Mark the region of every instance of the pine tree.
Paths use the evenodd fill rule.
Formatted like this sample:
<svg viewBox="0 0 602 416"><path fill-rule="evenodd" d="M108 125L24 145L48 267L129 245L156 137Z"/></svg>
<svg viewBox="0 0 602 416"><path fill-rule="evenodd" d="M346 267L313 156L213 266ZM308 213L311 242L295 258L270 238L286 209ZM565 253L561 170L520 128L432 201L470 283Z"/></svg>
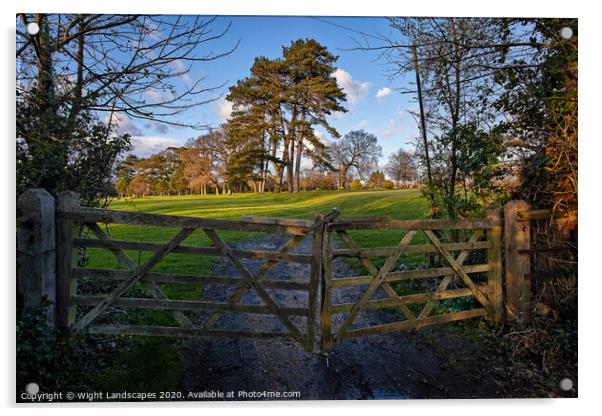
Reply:
<svg viewBox="0 0 602 416"><path fill-rule="evenodd" d="M347 110L340 104L347 98L332 75L337 58L315 40L298 40L283 48L283 58L271 60L262 56L256 59L251 69L251 75L231 87L227 99L233 103L233 112L228 125L237 141L254 141L258 145L246 154L261 157L256 162L262 191L272 166L276 177L276 191L280 191L285 181L289 192L298 192L300 188L301 159L304 154L317 164L323 164L329 160L326 148L315 133L314 126L321 126L333 137L338 138L339 134L327 121L326 117L334 112L343 112ZM252 164L252 159L246 158L248 164Z"/></svg>

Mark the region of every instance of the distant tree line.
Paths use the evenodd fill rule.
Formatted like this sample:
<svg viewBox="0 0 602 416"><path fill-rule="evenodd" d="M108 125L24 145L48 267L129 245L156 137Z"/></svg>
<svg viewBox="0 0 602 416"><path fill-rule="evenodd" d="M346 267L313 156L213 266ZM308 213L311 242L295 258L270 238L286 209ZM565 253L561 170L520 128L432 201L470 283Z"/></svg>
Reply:
<svg viewBox="0 0 602 416"><path fill-rule="evenodd" d="M118 196L141 197L152 195L217 194L247 192L272 192L285 191L289 188L287 178L280 183L279 171L275 169L264 171L265 153L248 151L246 147L254 144L239 141L237 137L230 136L229 124L190 140L182 147L170 147L143 159L131 154L119 163L116 170L114 186ZM322 157L327 163L299 170L299 191L350 189L389 189L415 186L417 175L416 165L413 154L401 149L389 156L389 161L383 170L378 170L378 158L382 152L375 136L362 130L352 131L331 144L322 147ZM390 179L385 179L385 172L389 175Z"/></svg>

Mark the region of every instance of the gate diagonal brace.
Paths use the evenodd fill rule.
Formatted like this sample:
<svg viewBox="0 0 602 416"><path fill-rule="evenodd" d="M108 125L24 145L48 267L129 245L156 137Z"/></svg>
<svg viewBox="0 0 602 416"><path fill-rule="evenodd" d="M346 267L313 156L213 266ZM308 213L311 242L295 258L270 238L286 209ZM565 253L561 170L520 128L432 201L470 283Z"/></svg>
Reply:
<svg viewBox="0 0 602 416"><path fill-rule="evenodd" d="M216 247L227 257L228 257L239 271L241 275L251 287L255 290L257 294L274 315L280 319L290 332L293 337L298 341L303 343L303 337L298 329L288 318L285 314L283 314L279 307L260 284L257 281L255 277L246 267L234 253L221 239L213 229L202 229Z"/></svg>
<svg viewBox="0 0 602 416"><path fill-rule="evenodd" d="M431 230L424 230L424 232L437 250L446 260L458 276L462 279L465 284L471 291L477 299L490 314L491 312L491 306L486 296L482 292L474 283L466 273L463 268L459 265L450 253L443 246L441 242Z"/></svg>
<svg viewBox="0 0 602 416"><path fill-rule="evenodd" d="M136 283L142 279L156 265L166 256L183 242L196 228L184 228L170 241L159 250L142 266L134 271L132 275L124 281L111 293L93 308L80 320L73 325L69 331L69 335L75 335L88 325L103 312L118 298Z"/></svg>
<svg viewBox="0 0 602 416"><path fill-rule="evenodd" d="M382 267L374 277L368 288L357 303L352 308L347 318L338 330L334 337L334 341L340 340L347 329L354 321L362 307L369 299L376 290L383 282L387 275L408 246L411 242L417 231L413 230L407 233L401 240L399 244L391 255Z"/></svg>
<svg viewBox="0 0 602 416"><path fill-rule="evenodd" d="M296 246L308 236L306 235L294 235L290 240L278 249L279 254L285 254L290 250ZM278 258L266 261L255 274L255 278L259 283L262 277L272 269L279 262ZM230 304L237 304L243 296L249 291L250 287L240 287L226 300ZM204 329L209 329L223 316L223 312L217 311L212 314L203 322L202 327Z"/></svg>
<svg viewBox="0 0 602 416"><path fill-rule="evenodd" d="M110 250L120 264L130 271L136 270L137 265L122 249L112 248ZM155 299L167 300L168 298L158 285L152 281L143 281L144 286ZM194 326L185 314L179 311L171 311L170 313L173 317L182 327L189 328L194 328ZM92 231L99 240L110 242L111 238L95 223L86 223L85 225Z"/></svg>
<svg viewBox="0 0 602 416"><path fill-rule="evenodd" d="M346 231L342 230L336 232L350 249L360 252L359 246L354 242ZM378 269L368 257L362 257L358 257L360 261L372 276L376 276ZM398 306L407 320L414 322L416 318L412 312L406 304L401 302ZM383 282L382 286L388 296L393 299L398 299L398 294L388 282Z"/></svg>
<svg viewBox="0 0 602 416"><path fill-rule="evenodd" d="M433 295L440 293L446 290L449 285L452 281L455 275L447 275L441 281ZM424 307L418 316L419 319L427 318L438 301L434 300L430 300ZM468 257L469 251L465 250L458 255L459 256L455 259L459 266L462 266L465 261ZM469 239L467 243L474 243L480 239L483 234L483 230L476 230Z"/></svg>

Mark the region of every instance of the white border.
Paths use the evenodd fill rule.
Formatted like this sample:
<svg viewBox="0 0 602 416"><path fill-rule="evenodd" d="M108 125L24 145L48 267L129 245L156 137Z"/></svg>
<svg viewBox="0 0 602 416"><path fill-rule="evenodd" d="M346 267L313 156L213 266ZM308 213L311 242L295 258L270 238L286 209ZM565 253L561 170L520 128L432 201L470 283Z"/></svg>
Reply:
<svg viewBox="0 0 602 416"><path fill-rule="evenodd" d="M595 252L600 234L600 221L596 221L600 189L600 169L596 169L602 156L600 129L600 63L599 46L601 17L591 2L544 1L538 4L520 0L505 0L500 2L431 0L427 1L393 1L373 0L353 3L349 0L300 0L296 1L258 0L180 0L158 1L123 0L81 1L56 0L48 1L21 0L12 4L2 3L2 35L1 95L4 99L1 114L3 131L1 155L3 187L5 194L2 199L2 240L0 264L4 266L2 280L4 331L0 385L1 404L11 407L14 397L14 270L15 237L14 230L14 177L14 87L15 13L24 11L106 13L131 13L268 15L377 16L488 16L579 17L580 69L580 192L580 216L582 227L580 241L579 359L581 366L579 374L579 399L567 400L442 401L370 402L232 403L225 404L207 403L97 404L93 406L75 405L70 406L58 405L35 407L43 413L78 414L101 414L123 408L141 407L150 414L164 414L167 407L175 407L177 412L223 414L243 411L250 414L306 415L318 411L336 412L335 408L342 408L345 414L359 414L374 406L381 412L394 410L401 415L406 412L435 413L446 416L471 414L504 415L518 411L562 415L593 412L600 382L599 333L600 300L595 295L601 293L600 255ZM12 405L10 413L20 411ZM20 407L28 413L35 409Z"/></svg>

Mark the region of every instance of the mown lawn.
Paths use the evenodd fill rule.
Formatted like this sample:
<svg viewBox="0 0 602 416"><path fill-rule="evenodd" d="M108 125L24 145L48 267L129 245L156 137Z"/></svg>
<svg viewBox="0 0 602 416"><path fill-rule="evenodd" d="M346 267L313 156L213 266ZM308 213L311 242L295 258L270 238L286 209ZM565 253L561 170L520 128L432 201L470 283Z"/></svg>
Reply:
<svg viewBox="0 0 602 416"><path fill-rule="evenodd" d="M109 207L115 210L238 220L244 215L290 218L313 219L316 213L327 214L334 206L340 210L342 217L384 216L393 219L416 219L425 218L427 202L421 197L419 189L402 190L351 192L328 191L293 194L247 194L227 195L151 197L135 199L116 199ZM108 228L113 239L146 242L164 242L178 233L177 229L112 224ZM171 254L156 267L155 271L167 271L196 274L208 272L215 259L209 257ZM353 233L353 237L360 246L374 246L396 244L401 236L400 232L362 231ZM115 268L119 266L111 253L105 250L91 249L89 267L98 268ZM260 233L219 231L219 233L226 242L259 237ZM209 241L200 230L190 236L183 244L201 246L209 246ZM152 254L147 252L128 252L136 262L143 262Z"/></svg>
<svg viewBox="0 0 602 416"><path fill-rule="evenodd" d="M295 194L254 194L150 197L133 199L115 199L109 207L115 210L237 220L243 215L308 219L313 219L316 213L327 213L336 206L344 218L374 216L395 219L424 219L428 203L422 198L419 190L402 190L345 192L341 191L310 192ZM144 391L173 389L181 371L181 358L178 340L173 339L137 337L132 340L132 348L120 356L114 366L109 371L99 374L97 382L102 388L114 390L135 388ZM147 242L166 242L180 230L176 229L111 224L106 227L113 239ZM216 259L212 257L180 254L170 254L153 270L187 274L209 274ZM397 245L403 233L399 231L380 231L356 231L351 233L355 241L362 247ZM127 319L131 323L169 325L176 324L166 312L131 311ZM197 285L166 284L161 287L171 299L197 300L202 288ZM119 268L117 261L109 251L100 249L88 249L88 268ZM260 237L261 233L221 231L220 236L227 242ZM210 243L201 231L196 231L182 244L209 247ZM138 264L143 263L153 253L128 251L128 255ZM404 259L406 263L423 261L421 257ZM146 364L151 356L153 363L152 367ZM139 296L141 292L139 288L132 293ZM174 355L165 352L173 351Z"/></svg>

